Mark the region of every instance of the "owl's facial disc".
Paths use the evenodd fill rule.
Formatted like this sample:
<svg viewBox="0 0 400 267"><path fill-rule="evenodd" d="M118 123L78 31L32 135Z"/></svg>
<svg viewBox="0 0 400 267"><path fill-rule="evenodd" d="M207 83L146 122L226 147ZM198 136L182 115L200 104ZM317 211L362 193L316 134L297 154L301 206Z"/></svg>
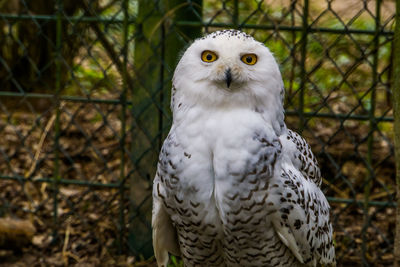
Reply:
<svg viewBox="0 0 400 267"><path fill-rule="evenodd" d="M257 55L254 53L245 52L235 54L231 52L219 51L208 50L203 50L200 57L205 67L210 69L209 75L203 77L215 84L220 88L227 89L235 91L249 79L245 78L248 77L249 72L253 72L258 59Z"/></svg>

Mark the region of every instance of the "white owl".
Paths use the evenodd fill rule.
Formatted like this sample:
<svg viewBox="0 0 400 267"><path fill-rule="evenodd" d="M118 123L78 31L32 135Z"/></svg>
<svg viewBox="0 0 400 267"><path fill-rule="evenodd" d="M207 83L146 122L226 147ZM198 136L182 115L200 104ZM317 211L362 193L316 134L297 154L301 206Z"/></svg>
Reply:
<svg viewBox="0 0 400 267"><path fill-rule="evenodd" d="M157 173L154 180L152 224L153 230L153 244L158 266L167 266L169 253L181 256L185 266L300 266L335 265L335 255L332 239L332 228L329 218L329 204L319 187L321 183L319 167L306 141L299 135L286 128L284 121L283 99L284 91L282 79L277 63L268 48L245 33L233 29L215 32L195 41L184 53L174 73L171 104L173 113L173 124L160 153Z"/></svg>

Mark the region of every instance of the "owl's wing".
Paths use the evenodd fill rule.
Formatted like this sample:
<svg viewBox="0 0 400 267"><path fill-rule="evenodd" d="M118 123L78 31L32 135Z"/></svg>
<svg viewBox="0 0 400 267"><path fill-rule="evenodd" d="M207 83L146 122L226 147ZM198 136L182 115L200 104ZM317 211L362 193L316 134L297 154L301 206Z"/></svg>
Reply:
<svg viewBox="0 0 400 267"><path fill-rule="evenodd" d="M168 253L176 255L180 255L176 231L173 225L170 217L166 210L161 198L159 197L162 193L160 191L159 184L155 183L155 187L153 189L153 200L152 221L152 225L153 233L152 231L153 245L154 251L158 266L161 267L161 266L166 267L168 263L169 257ZM155 182L158 178L156 174Z"/></svg>
<svg viewBox="0 0 400 267"><path fill-rule="evenodd" d="M288 129L287 133L280 136L280 140L282 144L282 152L286 155L288 155L290 160L296 169L297 169L301 172L305 179L313 181L317 186L320 186L322 181L319 166L316 158L312 152L310 147L304 138L292 130Z"/></svg>
<svg viewBox="0 0 400 267"><path fill-rule="evenodd" d="M329 218L329 205L324 195L318 186L314 182L304 178L302 172L296 169L291 162L285 162L284 159L275 171L275 175L270 184L268 201L273 204L271 208L273 209L272 214L273 227L281 240L292 252L295 257L302 263L312 266L319 264L331 266L335 266L335 253L332 238L332 227Z"/></svg>
<svg viewBox="0 0 400 267"><path fill-rule="evenodd" d="M180 252L176 229L172 222L171 218L167 211L167 206L165 199L167 195L166 189L163 182L165 182L163 176L171 175L173 174L173 170L169 164L176 153L174 149L178 146L176 145L172 129L164 143L159 156L159 161L156 175L153 181L153 207L152 211L153 247L158 266L168 267L167 266L169 258L168 252L179 257Z"/></svg>

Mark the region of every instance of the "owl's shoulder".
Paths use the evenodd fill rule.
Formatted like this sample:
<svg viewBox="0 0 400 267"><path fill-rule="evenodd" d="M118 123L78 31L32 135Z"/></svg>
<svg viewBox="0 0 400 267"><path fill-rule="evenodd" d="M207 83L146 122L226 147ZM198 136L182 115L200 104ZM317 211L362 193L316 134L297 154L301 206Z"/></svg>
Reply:
<svg viewBox="0 0 400 267"><path fill-rule="evenodd" d="M304 178L314 183L318 186L320 186L322 181L321 175L319 167L318 162L311 149L311 148L305 139L297 133L289 129L285 133L280 136L280 140L283 148L283 152L291 162L302 174Z"/></svg>

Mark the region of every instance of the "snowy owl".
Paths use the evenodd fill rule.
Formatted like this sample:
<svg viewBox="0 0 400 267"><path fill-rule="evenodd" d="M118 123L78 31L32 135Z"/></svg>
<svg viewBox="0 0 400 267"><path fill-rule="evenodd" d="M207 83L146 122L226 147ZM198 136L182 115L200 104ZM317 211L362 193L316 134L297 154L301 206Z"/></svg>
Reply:
<svg viewBox="0 0 400 267"><path fill-rule="evenodd" d="M185 266L321 266L335 266L335 254L332 239L332 228L329 218L329 205L320 188L321 178L318 164L307 143L302 137L287 128L284 122L283 96L284 90L281 75L277 64L269 49L246 33L234 30L216 31L196 41L185 51L176 68L173 79L171 107L173 112L173 124L160 152L158 167L153 186L153 206L152 219L154 251L158 266L167 266L170 254L181 256Z"/></svg>

